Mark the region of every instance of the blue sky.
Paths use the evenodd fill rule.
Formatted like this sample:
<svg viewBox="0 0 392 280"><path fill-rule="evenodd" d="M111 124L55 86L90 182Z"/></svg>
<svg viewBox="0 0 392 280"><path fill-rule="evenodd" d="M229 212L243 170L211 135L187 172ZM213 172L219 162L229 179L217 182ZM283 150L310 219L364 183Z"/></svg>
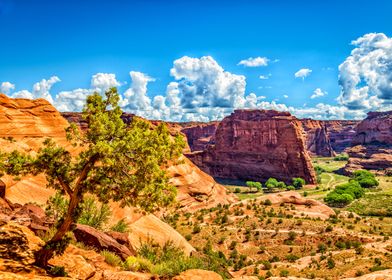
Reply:
<svg viewBox="0 0 392 280"><path fill-rule="evenodd" d="M165 96L167 85L175 80L170 73L174 61L184 56L195 58L210 56L227 72L246 77L245 96L252 92L257 96L264 96L266 101L279 103L296 108L316 106L320 101L324 104L339 105L337 99L341 94L338 82L338 66L344 62L354 48L350 42L369 33L381 33L392 36L392 2L379 0L367 1L290 1L286 0L268 1L203 1L161 1L155 0L133 1L88 1L0 0L0 32L2 40L0 47L0 82L9 82L15 85L14 91L31 90L34 83L57 75L61 81L54 84L50 90L52 97L62 91L70 91L77 88L90 88L91 76L97 73L113 73L121 84L120 91L127 91L131 84L130 71L142 72L155 80L148 82L147 94L151 100L158 95ZM250 57L265 57L269 59L268 66L246 67L237 63ZM294 73L303 68L312 69L310 75L303 79L294 77ZM309 98L317 88L328 94L313 99ZM265 80L260 79L259 75L268 76ZM389 106L389 99L381 107ZM348 118L359 114L348 114Z"/></svg>

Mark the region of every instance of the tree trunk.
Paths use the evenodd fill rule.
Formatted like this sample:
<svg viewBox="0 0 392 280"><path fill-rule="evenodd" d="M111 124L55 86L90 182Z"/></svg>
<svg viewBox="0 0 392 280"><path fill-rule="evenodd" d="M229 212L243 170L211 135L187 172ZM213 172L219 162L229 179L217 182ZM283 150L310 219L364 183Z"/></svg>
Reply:
<svg viewBox="0 0 392 280"><path fill-rule="evenodd" d="M57 232L55 234L35 255L35 264L45 269L48 265L48 261L54 256L56 243L60 242L65 236L68 231L70 230L71 226L75 221L75 211L81 199L75 191L70 198L70 201L67 212L62 223L58 228Z"/></svg>

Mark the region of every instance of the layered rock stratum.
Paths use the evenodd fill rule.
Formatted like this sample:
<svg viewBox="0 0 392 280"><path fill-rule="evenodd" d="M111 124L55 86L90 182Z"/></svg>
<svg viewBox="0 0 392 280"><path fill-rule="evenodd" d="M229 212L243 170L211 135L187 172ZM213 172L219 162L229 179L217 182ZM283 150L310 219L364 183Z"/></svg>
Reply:
<svg viewBox="0 0 392 280"><path fill-rule="evenodd" d="M365 169L383 172L387 170L392 170L392 111L388 111L386 112L369 112L367 118L357 125L355 136L352 141L352 147L346 151L349 155L349 161L345 168L346 173L350 173L357 169Z"/></svg>
<svg viewBox="0 0 392 280"><path fill-rule="evenodd" d="M214 177L229 179L250 180L264 181L271 177L288 182L294 177L301 177L309 183L316 183L315 173L305 146L304 137L301 122L289 113L270 110L236 110L235 112L221 121L215 133L215 145L209 145L206 151L192 153L187 155L190 159L204 171Z"/></svg>

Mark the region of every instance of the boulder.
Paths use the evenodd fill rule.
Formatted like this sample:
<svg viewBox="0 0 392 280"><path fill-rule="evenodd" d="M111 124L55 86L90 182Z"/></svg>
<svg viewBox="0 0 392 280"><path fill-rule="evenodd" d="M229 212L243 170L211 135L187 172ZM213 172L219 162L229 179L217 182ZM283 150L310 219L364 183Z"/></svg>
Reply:
<svg viewBox="0 0 392 280"><path fill-rule="evenodd" d="M212 271L203 270L199 269L189 269L174 277L173 280L222 280L223 278L218 274Z"/></svg>
<svg viewBox="0 0 392 280"><path fill-rule="evenodd" d="M49 219L46 215L44 210L38 206L34 204L29 203L24 205L20 208L16 208L12 214L11 219L27 227L36 233L41 232L48 232L49 228L53 223L53 221Z"/></svg>
<svg viewBox="0 0 392 280"><path fill-rule="evenodd" d="M293 177L300 177L310 184L316 183L316 176L304 142L304 134L301 122L289 113L270 110L235 110L235 112L221 121L215 133L215 145L208 146L207 151L191 153L187 155L192 161L204 171L214 177L238 180L266 181L269 177L273 177L289 183Z"/></svg>
<svg viewBox="0 0 392 280"><path fill-rule="evenodd" d="M0 271L17 272L28 272L35 260L34 255L44 244L44 242L34 234L31 230L24 226L11 221L10 222L0 225Z"/></svg>
<svg viewBox="0 0 392 280"><path fill-rule="evenodd" d="M296 215L301 216L302 213L310 217L325 219L328 219L331 215L335 215L335 212L331 208L317 200L304 198L298 193L294 191L288 191L286 192L282 192L274 194L270 194L258 197L257 200L264 201L268 199L271 203L276 205L285 204L291 204L295 205L296 210L290 210Z"/></svg>
<svg viewBox="0 0 392 280"><path fill-rule="evenodd" d="M73 232L77 241L89 246L93 247L100 251L105 250L112 252L116 254L124 260L130 256L135 255L135 252L129 248L125 246L120 244L114 239L108 235L92 227L85 225L77 224Z"/></svg>

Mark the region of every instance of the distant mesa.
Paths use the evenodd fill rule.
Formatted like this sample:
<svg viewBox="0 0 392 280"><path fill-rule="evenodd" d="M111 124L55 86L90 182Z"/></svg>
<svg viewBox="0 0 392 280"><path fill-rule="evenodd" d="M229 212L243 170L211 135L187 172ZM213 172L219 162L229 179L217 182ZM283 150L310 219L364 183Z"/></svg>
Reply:
<svg viewBox="0 0 392 280"><path fill-rule="evenodd" d="M204 171L213 176L219 178L264 181L271 177L288 182L294 177L300 177L312 184L316 183L315 173L305 146L303 129L300 121L289 113L270 110L237 110L232 114L223 119L216 129L214 145L209 145L205 151L191 153L187 155L190 159Z"/></svg>

